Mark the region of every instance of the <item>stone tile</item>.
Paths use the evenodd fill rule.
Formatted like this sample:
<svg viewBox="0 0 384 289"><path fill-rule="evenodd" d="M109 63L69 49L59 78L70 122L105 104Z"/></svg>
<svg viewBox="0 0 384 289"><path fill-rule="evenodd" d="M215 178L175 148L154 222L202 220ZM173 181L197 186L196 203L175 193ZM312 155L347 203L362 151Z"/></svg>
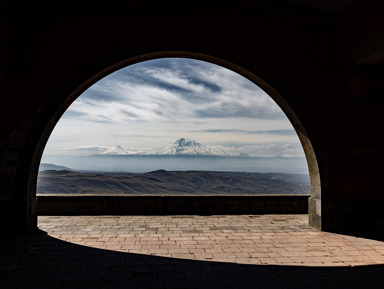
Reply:
<svg viewBox="0 0 384 289"><path fill-rule="evenodd" d="M137 254L179 258L188 258L192 260L232 261L239 264L291 264L303 266L333 266L337 264L341 266L350 266L376 264L384 264L384 243L378 241L322 232L317 231L307 226L307 215L263 215L259 216L247 215L236 216L226 215L224 216L70 216L66 217L52 216L39 217L39 227L51 236L64 241L91 247L123 252L128 252Z"/></svg>

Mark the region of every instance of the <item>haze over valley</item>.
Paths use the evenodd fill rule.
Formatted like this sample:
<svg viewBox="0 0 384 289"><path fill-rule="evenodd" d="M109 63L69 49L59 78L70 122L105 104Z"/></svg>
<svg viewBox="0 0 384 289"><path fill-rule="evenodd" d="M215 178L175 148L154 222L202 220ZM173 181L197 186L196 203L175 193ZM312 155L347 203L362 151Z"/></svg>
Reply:
<svg viewBox="0 0 384 289"><path fill-rule="evenodd" d="M166 148L150 149L133 152L120 146L107 149L99 154L87 157L87 159L99 163L100 169L94 171L90 170L78 171L62 166L42 163L40 169L37 193L42 195L47 194L96 195L108 194L151 195L219 195L292 194L309 194L309 176L304 174L260 173L251 172L255 170L263 171L268 168L276 171L281 170L282 159L276 163L274 168L270 160L266 160L262 169L262 158L253 158L243 153L235 154L226 152L225 148L209 147L192 140L181 138ZM172 171L163 170L166 167L171 167ZM85 157L79 158L84 164ZM116 168L121 168L121 172L116 172ZM108 172L109 165L113 170ZM288 164L292 165L292 160L289 160ZM177 170L180 166L184 170ZM156 169L158 165L161 169ZM198 170L193 170L194 166ZM125 172L130 170L135 172Z"/></svg>
<svg viewBox="0 0 384 289"><path fill-rule="evenodd" d="M169 145L165 147L134 149L127 148L119 145L118 146L106 147L102 150L87 156L43 156L42 162L68 167L75 170L82 171L99 171L140 173L144 173L161 169L174 171L183 170L219 171L240 172L269 172L284 173L307 174L307 167L305 157L259 157L251 155L240 148L227 147L221 146L208 146L187 138L180 138Z"/></svg>

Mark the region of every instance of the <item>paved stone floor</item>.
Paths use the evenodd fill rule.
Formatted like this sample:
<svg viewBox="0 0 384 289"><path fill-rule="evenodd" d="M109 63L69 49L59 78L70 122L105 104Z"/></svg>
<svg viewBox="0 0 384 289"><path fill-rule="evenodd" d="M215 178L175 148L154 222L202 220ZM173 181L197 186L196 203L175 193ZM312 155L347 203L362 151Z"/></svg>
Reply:
<svg viewBox="0 0 384 289"><path fill-rule="evenodd" d="M8 238L0 241L0 288L185 288L384 288L384 242L342 235L321 232L307 226L307 215L249 215L227 216L49 216L39 217L39 235Z"/></svg>

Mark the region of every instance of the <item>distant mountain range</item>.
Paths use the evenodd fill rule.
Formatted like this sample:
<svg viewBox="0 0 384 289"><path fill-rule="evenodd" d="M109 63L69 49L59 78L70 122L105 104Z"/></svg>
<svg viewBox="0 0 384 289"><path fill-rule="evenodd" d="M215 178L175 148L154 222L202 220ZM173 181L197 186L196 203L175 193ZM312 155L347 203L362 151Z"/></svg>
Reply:
<svg viewBox="0 0 384 289"><path fill-rule="evenodd" d="M69 171L73 171L72 169L64 166L54 165L55 164L40 163L39 170L40 171L63 171L61 170Z"/></svg>
<svg viewBox="0 0 384 289"><path fill-rule="evenodd" d="M208 156L221 156L225 157L236 156L248 156L247 154L241 153L230 151L226 148L219 146L208 146L197 142L197 141L185 138L180 138L172 144L166 147L162 148L152 148L136 149L126 148L122 146L116 145L99 154L102 155L168 155L172 156L179 155Z"/></svg>

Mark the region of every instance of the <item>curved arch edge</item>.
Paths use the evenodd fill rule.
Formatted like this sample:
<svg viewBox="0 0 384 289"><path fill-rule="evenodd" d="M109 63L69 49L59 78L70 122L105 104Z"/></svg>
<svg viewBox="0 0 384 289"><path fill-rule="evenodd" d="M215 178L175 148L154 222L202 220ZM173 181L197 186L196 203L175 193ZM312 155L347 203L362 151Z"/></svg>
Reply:
<svg viewBox="0 0 384 289"><path fill-rule="evenodd" d="M27 206L27 218L29 219L27 227L27 231L31 231L37 227L36 198L36 185L40 161L46 144L52 131L62 115L77 97L88 88L99 80L113 72L129 65L152 59L172 57L191 58L210 62L230 69L240 74L256 84L266 92L281 108L291 122L301 142L307 161L310 176L311 190L311 196L308 201L309 225L321 230L321 186L319 169L315 153L310 140L301 122L291 107L287 102L271 85L266 82L259 76L247 69L241 66L220 58L201 53L181 51L159 51L140 55L123 60L112 65L104 69L88 79L59 104L48 120L46 119L45 127L38 141L32 158L28 181Z"/></svg>

